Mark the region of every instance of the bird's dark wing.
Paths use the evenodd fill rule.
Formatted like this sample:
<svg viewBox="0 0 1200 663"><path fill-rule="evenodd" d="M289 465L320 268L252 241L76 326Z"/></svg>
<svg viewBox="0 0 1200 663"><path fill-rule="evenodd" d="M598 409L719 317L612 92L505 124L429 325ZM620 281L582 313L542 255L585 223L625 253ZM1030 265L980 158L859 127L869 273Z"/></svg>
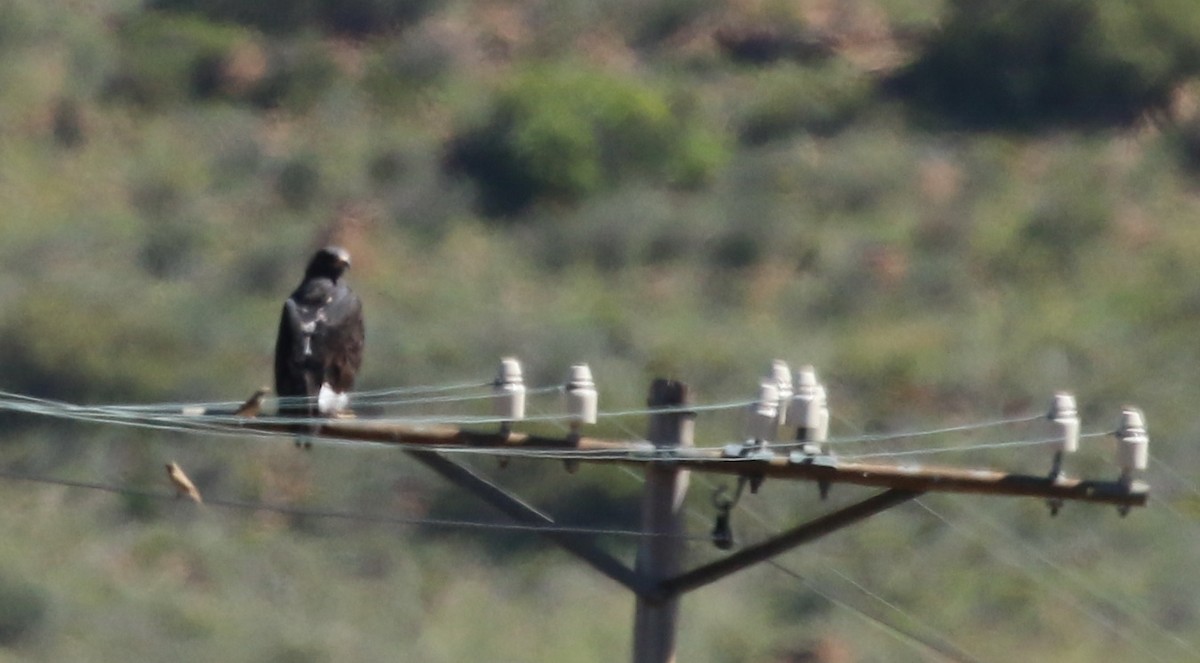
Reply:
<svg viewBox="0 0 1200 663"><path fill-rule="evenodd" d="M304 337L303 322L296 303L290 299L285 302L282 313L276 342L275 357L275 386L276 394L281 397L293 397L316 396L321 383L310 373L304 351ZM299 408L299 412L307 412L309 408ZM292 410L296 408L286 408Z"/></svg>
<svg viewBox="0 0 1200 663"><path fill-rule="evenodd" d="M356 294L346 286L340 284L322 309L322 321L318 324L317 333L313 340L315 352L320 359L323 369L324 379L337 393L349 392L353 387L357 373L362 363L365 336L362 304Z"/></svg>

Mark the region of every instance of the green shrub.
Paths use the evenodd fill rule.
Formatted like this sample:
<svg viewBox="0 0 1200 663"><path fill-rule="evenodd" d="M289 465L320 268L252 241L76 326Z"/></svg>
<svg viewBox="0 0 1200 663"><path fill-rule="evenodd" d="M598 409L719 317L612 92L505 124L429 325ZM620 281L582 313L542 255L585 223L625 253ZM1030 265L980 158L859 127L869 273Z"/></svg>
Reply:
<svg viewBox="0 0 1200 663"><path fill-rule="evenodd" d="M156 109L182 105L193 101L220 100L251 104L265 108L286 107L293 110L307 110L333 83L338 73L325 45L312 37L266 43L252 32L240 27L216 24L201 17L143 13L127 20L118 32L120 55L116 70L106 82L104 92L106 98Z"/></svg>
<svg viewBox="0 0 1200 663"><path fill-rule="evenodd" d="M956 0L941 30L934 35L917 61L894 80L896 89L915 100L921 107L969 125L1032 128L1049 124L1075 124L1097 126L1128 123L1148 109L1164 107L1172 89L1184 79L1200 71L1200 6L1188 0L1148 0L1136 3L1124 0Z"/></svg>
<svg viewBox="0 0 1200 663"><path fill-rule="evenodd" d="M243 98L258 106L265 108L281 107L296 111L305 111L311 108L339 77L339 73L325 45L319 40L308 38L274 45L269 54L269 67L262 79L249 86L246 90L232 96L236 98Z"/></svg>
<svg viewBox="0 0 1200 663"><path fill-rule="evenodd" d="M284 164L278 174L275 184L276 191L286 206L290 209L297 211L307 210L319 194L321 178L319 169L313 158L297 157Z"/></svg>
<svg viewBox="0 0 1200 663"><path fill-rule="evenodd" d="M449 46L434 36L422 31L416 31L409 38L398 40L373 53L368 65L364 85L374 102L386 108L403 107L423 89L435 83L450 70L453 63L452 53Z"/></svg>
<svg viewBox="0 0 1200 663"><path fill-rule="evenodd" d="M765 241L760 235L743 228L733 228L717 239L712 249L711 262L720 267L732 269L741 269L751 267L759 263L766 252Z"/></svg>
<svg viewBox="0 0 1200 663"><path fill-rule="evenodd" d="M110 99L124 101L151 108L183 104L192 100L210 98L218 93L222 61L240 41L249 38L242 29L216 25L199 18L166 16L150 13L143 13L127 19L121 26L118 32L120 54L117 69L105 84L105 96Z"/></svg>
<svg viewBox="0 0 1200 663"><path fill-rule="evenodd" d="M482 206L488 214L509 214L520 210L538 198L572 202L613 186L625 177L638 177L692 186L711 174L721 157L719 143L690 120L679 115L661 92L634 80L570 66L537 66L516 75L498 94L484 125L463 131L450 142L448 163L451 169L472 177L480 185Z"/></svg>
<svg viewBox="0 0 1200 663"><path fill-rule="evenodd" d="M814 67L786 66L769 69L760 76L757 87L760 92L744 113L739 124L739 139L745 144L758 145L800 132L808 132L821 135L830 135L848 125L863 108L868 100L872 89L863 73L840 60L831 64Z"/></svg>

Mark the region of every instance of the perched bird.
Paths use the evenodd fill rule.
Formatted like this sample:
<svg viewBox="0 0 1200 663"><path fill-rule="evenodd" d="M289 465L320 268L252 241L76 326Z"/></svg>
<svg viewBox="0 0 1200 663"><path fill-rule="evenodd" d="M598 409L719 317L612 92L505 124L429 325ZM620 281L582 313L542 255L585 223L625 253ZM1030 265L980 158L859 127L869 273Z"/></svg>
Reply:
<svg viewBox="0 0 1200 663"><path fill-rule="evenodd" d="M264 398L271 390L265 386L257 390L241 405L233 412L234 416L250 418L257 417L261 411Z"/></svg>
<svg viewBox="0 0 1200 663"><path fill-rule="evenodd" d="M340 415L348 406L348 395L361 365L365 340L362 305L359 299L340 279L350 266L350 255L341 247L329 246L318 251L309 262L302 281L284 304L276 345L275 362L275 390L281 401L279 412L281 416L315 417Z"/></svg>
<svg viewBox="0 0 1200 663"><path fill-rule="evenodd" d="M166 463L166 469L168 477L176 489L176 497L178 498L186 496L193 501L197 503L204 503L201 495L196 487L183 471L178 464L174 462Z"/></svg>

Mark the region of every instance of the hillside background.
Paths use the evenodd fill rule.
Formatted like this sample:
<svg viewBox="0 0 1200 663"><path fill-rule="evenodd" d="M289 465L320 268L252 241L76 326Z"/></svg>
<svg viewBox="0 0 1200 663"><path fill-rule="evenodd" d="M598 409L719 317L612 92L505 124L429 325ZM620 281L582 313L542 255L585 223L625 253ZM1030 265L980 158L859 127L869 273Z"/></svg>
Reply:
<svg viewBox="0 0 1200 663"><path fill-rule="evenodd" d="M277 313L314 247L336 240L355 256L349 279L366 304L368 344L362 389L489 381L499 356L521 356L529 385L559 384L574 361L591 363L605 410L638 409L654 376L684 379L701 404L750 399L772 358L816 365L830 390L834 436L940 428L1042 412L1056 389L1076 392L1086 432L1115 429L1122 404L1141 405L1151 432L1153 503L1121 519L1113 509L1070 504L1054 519L1039 501L931 495L790 554L686 597L681 620L680 661L942 661L900 630L951 643L982 661L1200 661L1200 494L1196 367L1200 365L1200 6L1190 0L450 0L67 0L0 3L0 390L85 404L238 400L269 380ZM7 479L0 483L0 661L621 661L629 655L633 600L624 591L525 533L347 521L222 509ZM209 496L392 516L500 522L393 449L324 447L302 455L288 441L209 437L2 415L0 465L4 473L79 480L165 492L162 463L178 460ZM572 525L624 529L637 523L638 477L616 470L516 462L503 472L488 458L465 461ZM768 482L733 518L744 543L868 493L841 487L822 505L813 486ZM1048 472L1049 450L1023 447L929 457L928 461ZM1112 438L1089 438L1067 470L1094 478L1116 477ZM1033 424L910 442L909 447L1035 439L1047 433ZM741 434L738 411L702 415L697 443L722 445ZM693 478L691 533L709 532L715 480ZM637 417L602 424L601 435L639 436L646 423ZM713 559L715 550L697 540L691 560ZM628 556L634 542L610 536L612 550Z"/></svg>

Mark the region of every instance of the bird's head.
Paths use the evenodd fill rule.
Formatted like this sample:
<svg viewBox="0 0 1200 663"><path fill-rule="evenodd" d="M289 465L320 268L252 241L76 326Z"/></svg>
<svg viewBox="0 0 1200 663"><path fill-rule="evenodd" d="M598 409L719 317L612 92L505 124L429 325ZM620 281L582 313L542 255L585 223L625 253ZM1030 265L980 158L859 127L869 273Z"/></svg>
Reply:
<svg viewBox="0 0 1200 663"><path fill-rule="evenodd" d="M305 278L320 277L328 278L335 281L351 266L350 254L343 248L336 246L328 246L319 250L310 261L305 273Z"/></svg>

